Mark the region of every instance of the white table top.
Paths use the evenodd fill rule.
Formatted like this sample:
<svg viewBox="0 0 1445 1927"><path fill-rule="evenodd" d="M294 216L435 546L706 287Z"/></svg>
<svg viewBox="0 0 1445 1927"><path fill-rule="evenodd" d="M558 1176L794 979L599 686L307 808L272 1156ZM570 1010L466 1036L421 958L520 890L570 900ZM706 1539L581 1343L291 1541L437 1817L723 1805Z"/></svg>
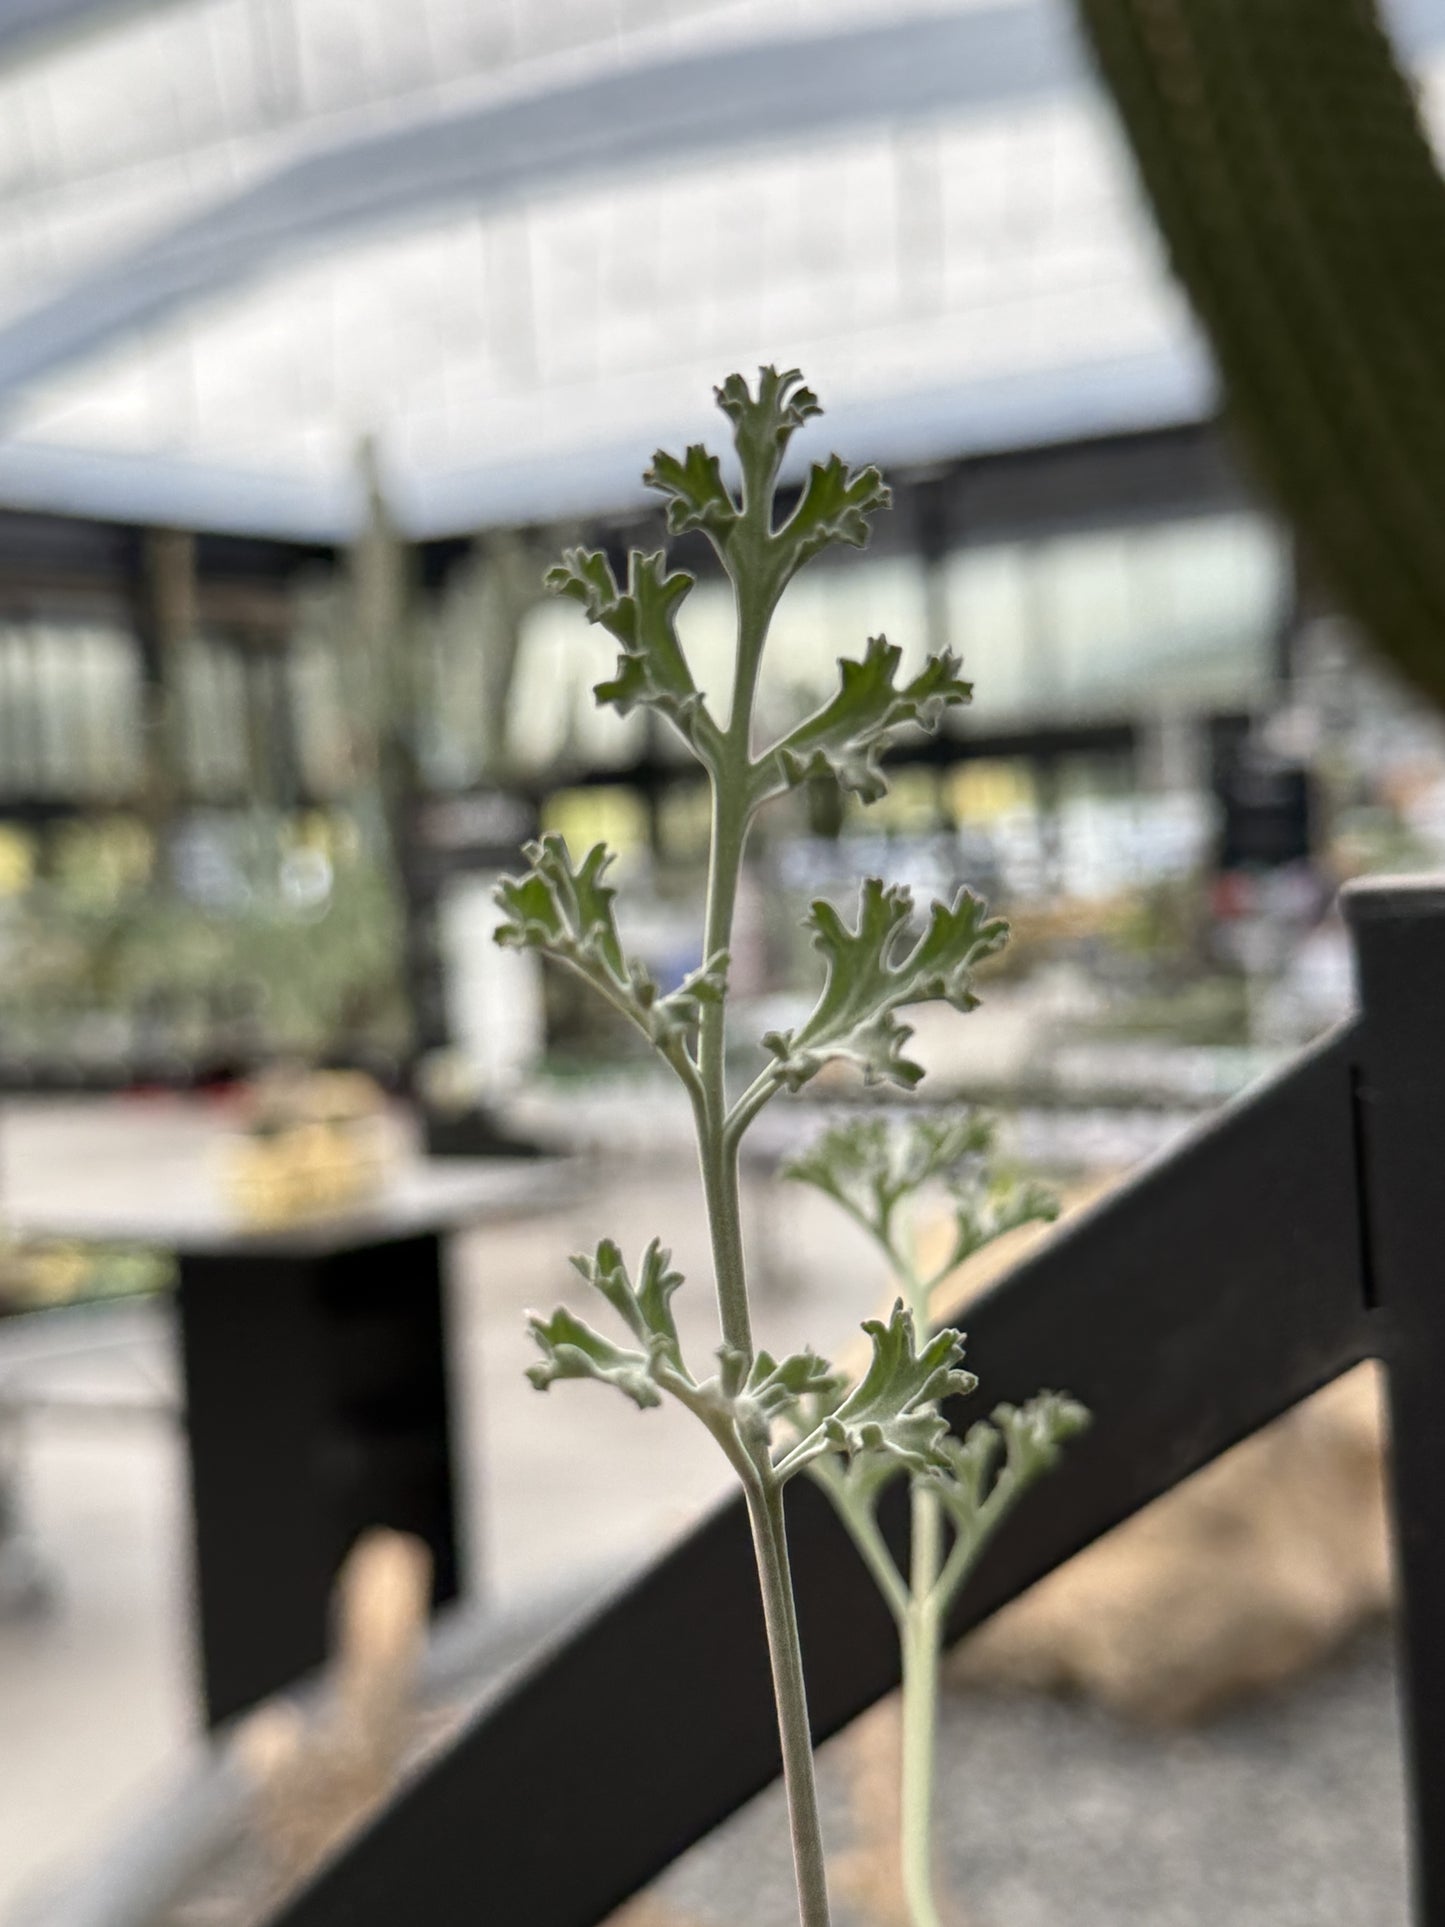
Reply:
<svg viewBox="0 0 1445 1927"><path fill-rule="evenodd" d="M167 1249L178 1254L256 1250L318 1253L527 1214L544 1214L571 1195L576 1173L570 1162L556 1159L444 1160L401 1164L373 1198L343 1210L267 1225L253 1225L226 1199L218 1181L166 1182L151 1190L138 1183L128 1198L88 1191L80 1172L67 1197L13 1197L2 1204L6 1226L22 1235L99 1243L131 1243Z"/></svg>

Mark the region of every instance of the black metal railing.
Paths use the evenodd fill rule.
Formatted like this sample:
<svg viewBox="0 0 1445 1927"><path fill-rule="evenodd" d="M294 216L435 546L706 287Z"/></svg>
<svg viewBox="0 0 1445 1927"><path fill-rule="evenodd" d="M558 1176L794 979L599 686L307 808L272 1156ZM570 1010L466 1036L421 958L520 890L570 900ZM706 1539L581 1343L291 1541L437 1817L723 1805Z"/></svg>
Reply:
<svg viewBox="0 0 1445 1927"><path fill-rule="evenodd" d="M1093 1410L1094 1426L1011 1518L988 1552L949 1629L957 1638L1077 1551L1338 1374L1372 1355L1389 1365L1419 1921L1445 1922L1445 1521L1445 879L1358 885L1345 900L1360 963L1361 1014L1132 1182L1074 1220L966 1310L971 1350L992 1399L1023 1399L1041 1385L1066 1385ZM479 1919L546 1927L590 1927L779 1774L779 1760L762 1625L742 1505L727 1504L550 1652L470 1724L287 1908L278 1927L474 1927ZM803 1480L789 1490L789 1533L817 1738L832 1734L898 1682L894 1628L824 1497ZM888 1523L897 1546L907 1534L902 1503Z"/></svg>

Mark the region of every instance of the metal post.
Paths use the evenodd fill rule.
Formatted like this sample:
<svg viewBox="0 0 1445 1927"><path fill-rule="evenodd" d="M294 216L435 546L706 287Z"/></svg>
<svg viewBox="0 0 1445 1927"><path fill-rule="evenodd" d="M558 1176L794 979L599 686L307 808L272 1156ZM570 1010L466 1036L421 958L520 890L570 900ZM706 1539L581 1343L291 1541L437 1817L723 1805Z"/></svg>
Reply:
<svg viewBox="0 0 1445 1927"><path fill-rule="evenodd" d="M201 1667L207 1720L213 1725L297 1680L325 1657L331 1585L349 1548L366 1527L382 1524L419 1535L433 1551L435 1602L456 1596L459 1582L446 1376L440 1237L427 1234L320 1250L234 1249L182 1254L179 1299L189 1438Z"/></svg>
<svg viewBox="0 0 1445 1927"><path fill-rule="evenodd" d="M1355 1097L1365 1291L1380 1323L1378 1352L1387 1367L1395 1528L1401 1596L1400 1643L1408 1768L1411 1780L1415 1918L1432 1926L1445 1920L1445 1476L1445 877L1372 881L1352 886L1343 899L1357 951L1363 1018Z"/></svg>

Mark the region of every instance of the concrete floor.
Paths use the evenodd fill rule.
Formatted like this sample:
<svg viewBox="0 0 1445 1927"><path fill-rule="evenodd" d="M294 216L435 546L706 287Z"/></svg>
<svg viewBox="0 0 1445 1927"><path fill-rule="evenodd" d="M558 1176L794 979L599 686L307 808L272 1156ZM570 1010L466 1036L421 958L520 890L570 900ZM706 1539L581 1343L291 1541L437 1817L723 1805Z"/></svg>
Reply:
<svg viewBox="0 0 1445 1927"><path fill-rule="evenodd" d="M197 1733L189 1626L183 1442L176 1419L153 1402L172 1385L170 1319L158 1306L121 1308L52 1329L75 1337L76 1355L23 1366L26 1386L52 1401L26 1421L18 1459L26 1529L55 1594L45 1611L0 1617L0 1921L18 1897L124 1827L128 1810L176 1770ZM723 1491L728 1476L712 1441L679 1409L640 1413L603 1387L567 1384L539 1397L523 1378L533 1353L522 1313L583 1294L566 1256L610 1234L632 1255L657 1233L698 1286L675 1301L690 1353L702 1357L716 1342L706 1288L706 1241L692 1172L682 1140L675 1151L594 1164L568 1199L546 1215L477 1230L455 1240L452 1283L457 1381L461 1390L465 1508L473 1582L500 1605L570 1588L594 1571L602 1582L661 1545ZM137 1187L215 1183L217 1115L205 1106L164 1101L11 1103L0 1121L4 1200L33 1202L82 1184L89 1195L123 1195ZM867 1244L827 1202L791 1187L757 1219L764 1275L788 1281L761 1294L759 1339L772 1347L837 1346L876 1305L886 1282ZM0 1328L0 1375L24 1325ZM98 1399L136 1409L95 1411Z"/></svg>
<svg viewBox="0 0 1445 1927"><path fill-rule="evenodd" d="M1322 1672L1234 1708L1204 1729L1158 1732L1128 1727L1097 1709L1048 1698L950 1693L942 1698L937 1805L939 1887L945 1927L1293 1927L1408 1927L1402 1752L1390 1637L1380 1629L1363 1638ZM900 1927L888 1897L897 1892L892 1854L897 1776L884 1707L821 1750L820 1789L831 1859L835 1927ZM674 1865L656 1887L643 1927L795 1927L785 1813L776 1789L767 1792Z"/></svg>

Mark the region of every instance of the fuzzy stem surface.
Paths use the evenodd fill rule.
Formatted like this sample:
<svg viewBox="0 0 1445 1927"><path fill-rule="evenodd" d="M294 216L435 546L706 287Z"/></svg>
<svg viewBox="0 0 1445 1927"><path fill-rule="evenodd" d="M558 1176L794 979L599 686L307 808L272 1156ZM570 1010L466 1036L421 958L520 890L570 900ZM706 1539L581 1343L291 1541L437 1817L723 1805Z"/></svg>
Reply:
<svg viewBox="0 0 1445 1927"><path fill-rule="evenodd" d="M914 1599L902 1641L902 1714L903 1728L901 1850L904 1897L912 1927L943 1927L935 1895L932 1813L936 1751L940 1650L940 1631L935 1603ZM918 1527L919 1492L914 1493L915 1533Z"/></svg>
<svg viewBox="0 0 1445 1927"><path fill-rule="evenodd" d="M913 1927L941 1927L935 1896L933 1865L933 1823L941 1630L937 1592L944 1554L944 1519L940 1497L926 1482L915 1480L911 1488L910 1583L902 1650L903 1674L903 1761L900 1826L905 1899ZM897 1269L920 1335L929 1334L929 1290L910 1258L904 1258Z"/></svg>
<svg viewBox="0 0 1445 1927"><path fill-rule="evenodd" d="M759 1570L779 1726L798 1898L800 1927L829 1927L830 1916L825 1862L817 1800L811 1731L785 1529L782 1485L768 1473L746 1489Z"/></svg>
<svg viewBox="0 0 1445 1927"><path fill-rule="evenodd" d="M829 1903L803 1667L785 1533L781 1484L766 1460L744 1481L760 1583L776 1705L797 1887L800 1927L829 1927ZM739 1198L738 1149L742 1130L728 1127L726 1000L704 1008L698 1032L698 1090L694 1098L701 1169L724 1345L751 1362L753 1349ZM712 772L712 821L703 955L730 950L737 892L750 818L748 791L752 713L757 671L772 604L749 606L740 592L738 669L729 724Z"/></svg>
<svg viewBox="0 0 1445 1927"><path fill-rule="evenodd" d="M726 1011L722 1001L704 1008L700 1023L698 1053L699 1089L693 1101L698 1128L700 1162L723 1339L727 1346L750 1360L753 1350L740 1212L737 1135L727 1132ZM708 957L729 948L747 821L735 788L722 772L715 778L704 952Z"/></svg>

